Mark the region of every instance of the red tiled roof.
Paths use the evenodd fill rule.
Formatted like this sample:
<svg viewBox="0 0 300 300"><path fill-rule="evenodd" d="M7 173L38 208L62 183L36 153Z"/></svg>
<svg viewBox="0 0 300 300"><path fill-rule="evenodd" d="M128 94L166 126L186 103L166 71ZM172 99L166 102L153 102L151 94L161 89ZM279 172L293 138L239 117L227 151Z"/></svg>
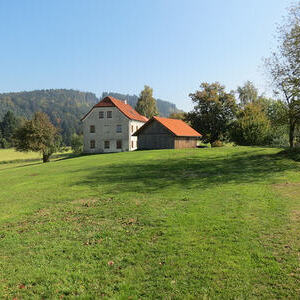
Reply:
<svg viewBox="0 0 300 300"><path fill-rule="evenodd" d="M188 124L181 120L167 118L157 117L153 117L137 131L133 134L138 136L138 133L142 132L143 129L155 120L162 124L165 127L176 136L197 137L201 137L202 135L188 125Z"/></svg>
<svg viewBox="0 0 300 300"><path fill-rule="evenodd" d="M134 120L146 123L148 120L147 118L141 115L136 111L128 104L113 97L109 96L107 96L94 106L81 120L83 120L90 112L93 108L98 107L116 107L127 117L132 120Z"/></svg>

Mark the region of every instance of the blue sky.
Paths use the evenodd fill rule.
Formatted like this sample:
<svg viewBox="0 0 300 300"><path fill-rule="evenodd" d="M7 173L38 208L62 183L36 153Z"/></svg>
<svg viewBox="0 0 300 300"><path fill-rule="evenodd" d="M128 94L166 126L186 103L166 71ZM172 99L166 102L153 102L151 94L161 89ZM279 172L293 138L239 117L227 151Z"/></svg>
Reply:
<svg viewBox="0 0 300 300"><path fill-rule="evenodd" d="M259 88L261 92L269 92L262 68L262 58L268 56L271 50L276 44L274 37L276 24L282 20L291 1L279 0L143 0L25 0L0 0L0 92L55 88L69 88L94 92L98 96L104 91L113 91L131 94L138 94L146 83L154 89L154 96L174 102L180 108L188 110L192 107L188 94L195 91L203 81L209 82L218 81L225 85L229 91L249 80L253 81Z"/></svg>

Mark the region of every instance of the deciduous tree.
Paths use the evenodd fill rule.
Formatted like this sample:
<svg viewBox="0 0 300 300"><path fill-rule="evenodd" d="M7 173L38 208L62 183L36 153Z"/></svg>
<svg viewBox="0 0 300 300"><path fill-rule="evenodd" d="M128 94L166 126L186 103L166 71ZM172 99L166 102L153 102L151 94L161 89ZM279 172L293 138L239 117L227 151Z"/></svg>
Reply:
<svg viewBox="0 0 300 300"><path fill-rule="evenodd" d="M241 106L244 106L250 103L257 101L258 97L258 91L257 89L251 81L246 81L243 86L239 86L237 89L237 91L239 99Z"/></svg>
<svg viewBox="0 0 300 300"><path fill-rule="evenodd" d="M211 84L207 83L202 83L199 90L189 95L195 104L193 111L188 114L187 118L191 123L192 127L202 133L204 142L214 143L215 141L224 139L228 132L230 123L232 122L236 112L237 107L233 93L227 93L224 86L217 82Z"/></svg>
<svg viewBox="0 0 300 300"><path fill-rule="evenodd" d="M248 103L245 107L241 109L237 115L237 120L233 124L231 131L232 140L241 145L262 145L267 143L271 133L271 123L261 106L257 103Z"/></svg>
<svg viewBox="0 0 300 300"><path fill-rule="evenodd" d="M265 64L268 71L271 77L275 92L282 97L285 102L286 110L286 117L288 121L289 131L289 140L290 148L294 147L295 130L298 123L300 123L300 2L289 9L289 13L283 25L279 26L277 30L279 45L276 51L273 52L270 58L266 59Z"/></svg>
<svg viewBox="0 0 300 300"><path fill-rule="evenodd" d="M21 151L25 152L29 151L40 152L43 158L43 163L48 162L51 155L58 150L61 142L60 136L56 127L50 122L49 118L46 114L41 112L34 113L33 119L25 122L23 126L18 129L15 134L15 146L17 151Z"/></svg>
<svg viewBox="0 0 300 300"><path fill-rule="evenodd" d="M82 153L83 149L83 136L77 135L75 132L71 137L71 147L73 151L75 154L79 154Z"/></svg>
<svg viewBox="0 0 300 300"><path fill-rule="evenodd" d="M187 116L188 115L184 112L174 112L170 114L169 117L169 118L173 119L177 119L185 121Z"/></svg>

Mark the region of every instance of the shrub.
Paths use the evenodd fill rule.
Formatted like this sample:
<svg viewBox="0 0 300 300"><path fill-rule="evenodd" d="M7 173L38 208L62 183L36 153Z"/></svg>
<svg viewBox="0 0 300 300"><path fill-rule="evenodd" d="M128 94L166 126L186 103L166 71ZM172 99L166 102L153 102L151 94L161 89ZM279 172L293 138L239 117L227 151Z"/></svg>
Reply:
<svg viewBox="0 0 300 300"><path fill-rule="evenodd" d="M71 146L73 153L78 154L82 153L83 149L83 137L74 133L71 138Z"/></svg>
<svg viewBox="0 0 300 300"><path fill-rule="evenodd" d="M217 140L215 141L211 144L211 147L222 147L225 145L221 142L223 141Z"/></svg>
<svg viewBox="0 0 300 300"><path fill-rule="evenodd" d="M247 105L239 112L237 120L233 123L231 131L231 139L235 142L240 145L261 145L270 143L271 135L271 125L269 120L266 115L263 111L260 105L252 103Z"/></svg>

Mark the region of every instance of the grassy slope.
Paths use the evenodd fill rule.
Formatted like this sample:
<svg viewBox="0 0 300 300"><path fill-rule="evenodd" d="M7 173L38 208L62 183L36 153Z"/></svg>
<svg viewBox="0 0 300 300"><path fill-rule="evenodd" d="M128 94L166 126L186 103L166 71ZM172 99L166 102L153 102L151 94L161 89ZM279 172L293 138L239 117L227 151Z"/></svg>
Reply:
<svg viewBox="0 0 300 300"><path fill-rule="evenodd" d="M258 148L234 147L230 148L182 150L164 150L88 156L62 160L46 164L25 165L20 163L8 164L0 172L0 293L2 297L32 298L70 296L100 297L128 299L143 298L197 298L202 297L240 298L256 297L273 298L286 297L295 298L299 296L300 174L299 163L278 155L279 150Z"/></svg>
<svg viewBox="0 0 300 300"><path fill-rule="evenodd" d="M11 149L0 149L0 163L7 163L13 161L17 161L24 160L22 161L36 159L40 158L41 160L41 156L39 153L31 152L24 153L15 151Z"/></svg>

